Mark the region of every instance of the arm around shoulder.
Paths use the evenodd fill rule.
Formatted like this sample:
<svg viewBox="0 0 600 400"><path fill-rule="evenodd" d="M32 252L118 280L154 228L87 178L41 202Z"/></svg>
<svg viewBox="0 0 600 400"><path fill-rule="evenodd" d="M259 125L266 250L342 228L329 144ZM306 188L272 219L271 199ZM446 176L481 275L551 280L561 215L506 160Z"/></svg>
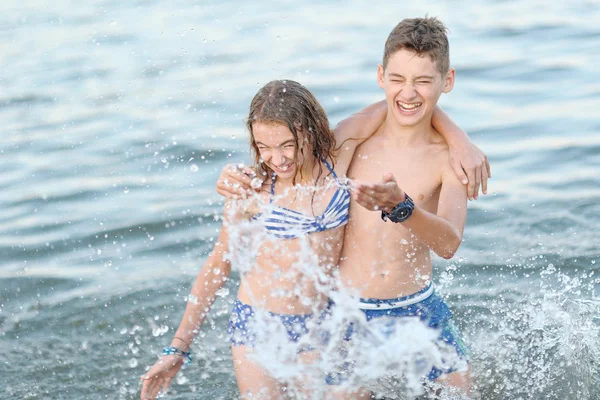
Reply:
<svg viewBox="0 0 600 400"><path fill-rule="evenodd" d="M339 122L334 131L337 148L336 150L337 162L345 163L349 164L356 148L375 133L383 123L387 114L387 103L383 100L368 106Z"/></svg>
<svg viewBox="0 0 600 400"><path fill-rule="evenodd" d="M438 105L433 112L432 123L433 127L441 134L449 145L450 153L450 162L453 170L460 181L467 186L467 192L469 200L477 199L480 185L484 194L487 194L487 181L491 176L491 168L486 154L482 151L471 141L466 133L456 124L452 120Z"/></svg>
<svg viewBox="0 0 600 400"><path fill-rule="evenodd" d="M387 114L387 102L383 100L372 104L364 108L339 122L334 131L336 140L339 146L345 141L352 139L356 141L360 144L370 137L383 123Z"/></svg>

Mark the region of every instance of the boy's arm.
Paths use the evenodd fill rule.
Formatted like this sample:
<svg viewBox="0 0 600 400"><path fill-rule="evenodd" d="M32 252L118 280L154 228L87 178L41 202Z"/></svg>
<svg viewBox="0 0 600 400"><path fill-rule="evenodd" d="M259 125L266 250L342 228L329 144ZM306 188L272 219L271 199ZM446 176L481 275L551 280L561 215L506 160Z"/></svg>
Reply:
<svg viewBox="0 0 600 400"><path fill-rule="evenodd" d="M448 115L437 105L432 116L432 125L445 139L449 146L450 156L450 161L453 169L459 180L464 184L468 184L467 189L467 193L469 200L478 199L479 186L481 185L483 195L487 193L487 181L491 176L491 171L489 162L486 155L476 146L470 141L466 133L452 121Z"/></svg>
<svg viewBox="0 0 600 400"><path fill-rule="evenodd" d="M416 205L410 217L401 224L408 229L420 240L426 244L438 255L446 259L453 257L461 243L466 218L467 200L466 189L453 172L448 169L442 175L442 186L439 199L437 215L429 212ZM405 194L399 187L392 174L388 173L384 175L382 182L375 184L367 184L359 183L356 187L356 201L364 207L370 210L391 212L392 208L405 200ZM390 221L386 223L394 223Z"/></svg>
<svg viewBox="0 0 600 400"><path fill-rule="evenodd" d="M339 122L334 129L334 135L336 143L335 156L336 172L344 174L347 172L356 148L375 133L383 123L387 114L387 104L385 100L381 100L368 106Z"/></svg>
<svg viewBox="0 0 600 400"><path fill-rule="evenodd" d="M345 175L353 156L355 149L362 143L376 132L383 122L387 114L387 103L383 100L368 106L340 122L334 130L336 146L334 153L335 157L335 168L337 173ZM256 173L251 167L241 164L227 164L223 168L217 182L216 188L218 194L230 199L246 198L253 192L261 191L258 183L252 186L253 180L257 179Z"/></svg>
<svg viewBox="0 0 600 400"><path fill-rule="evenodd" d="M254 180L259 179L254 169L246 165L239 163L241 164L225 164L217 181L216 188L216 192L227 199L237 199L246 198L253 193L259 192L264 179L260 179L260 183L257 184L255 189L252 184Z"/></svg>

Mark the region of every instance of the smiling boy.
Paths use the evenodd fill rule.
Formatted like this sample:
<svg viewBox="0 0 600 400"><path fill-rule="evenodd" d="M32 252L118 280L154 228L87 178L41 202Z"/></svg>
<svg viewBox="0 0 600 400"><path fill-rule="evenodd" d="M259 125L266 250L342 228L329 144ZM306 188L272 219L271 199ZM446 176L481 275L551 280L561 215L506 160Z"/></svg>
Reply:
<svg viewBox="0 0 600 400"><path fill-rule="evenodd" d="M385 93L388 111L383 125L356 150L348 175L357 185L350 212L339 269L343 284L358 291L361 298L361 307L368 321L384 316L403 318L417 316L430 327L439 330L441 341L455 348L458 361L455 366L446 367L436 366L427 375L426 379L440 381L468 392L470 383L467 350L454 326L449 308L433 289L430 250L447 259L453 257L461 242L466 218L467 190L451 168L447 141L432 127L431 118L439 97L453 88L456 73L449 65L449 47L445 26L436 18L403 19L393 30L386 41L383 62L378 68L378 83Z"/></svg>

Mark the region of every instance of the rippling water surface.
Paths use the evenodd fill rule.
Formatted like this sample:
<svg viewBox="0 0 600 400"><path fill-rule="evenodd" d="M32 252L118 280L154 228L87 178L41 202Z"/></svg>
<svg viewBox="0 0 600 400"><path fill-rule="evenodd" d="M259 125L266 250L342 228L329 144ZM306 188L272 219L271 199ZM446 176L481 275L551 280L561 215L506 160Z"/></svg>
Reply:
<svg viewBox="0 0 600 400"><path fill-rule="evenodd" d="M455 88L440 103L491 158L493 173L489 195L471 203L464 242L455 260L436 263L436 282L455 311L458 322L474 352L472 367L478 395L485 399L595 399L600 391L600 294L598 277L600 206L600 23L599 1L556 2L536 1L467 1L455 4L438 1L417 5L359 2L272 2L134 1L45 2L4 0L0 17L0 121L0 349L0 397L24 399L137 398L138 376L151 364L176 328L185 305L184 298L215 237L220 204L213 187L223 164L249 159L243 121L250 100L258 88L273 78L294 78L311 88L335 122L382 96L374 77L387 34L403 17L438 15L450 29L452 63L458 72ZM193 349L197 362L182 373L172 387L173 398L229 399L237 396L225 331L231 295L218 300Z"/></svg>

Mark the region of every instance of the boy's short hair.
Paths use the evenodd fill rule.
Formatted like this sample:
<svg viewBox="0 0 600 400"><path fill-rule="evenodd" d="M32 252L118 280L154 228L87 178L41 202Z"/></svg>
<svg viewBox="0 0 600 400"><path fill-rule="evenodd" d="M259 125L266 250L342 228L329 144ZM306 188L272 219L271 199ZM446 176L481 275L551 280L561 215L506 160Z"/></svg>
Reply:
<svg viewBox="0 0 600 400"><path fill-rule="evenodd" d="M389 58L396 52L402 49L410 50L415 52L420 56L425 55L429 56L430 60L436 63L437 68L443 76L449 71L449 44L447 36L447 29L441 21L434 17L426 17L424 18L414 18L402 20L392 31L388 37L385 44L383 60L383 67L385 70Z"/></svg>

